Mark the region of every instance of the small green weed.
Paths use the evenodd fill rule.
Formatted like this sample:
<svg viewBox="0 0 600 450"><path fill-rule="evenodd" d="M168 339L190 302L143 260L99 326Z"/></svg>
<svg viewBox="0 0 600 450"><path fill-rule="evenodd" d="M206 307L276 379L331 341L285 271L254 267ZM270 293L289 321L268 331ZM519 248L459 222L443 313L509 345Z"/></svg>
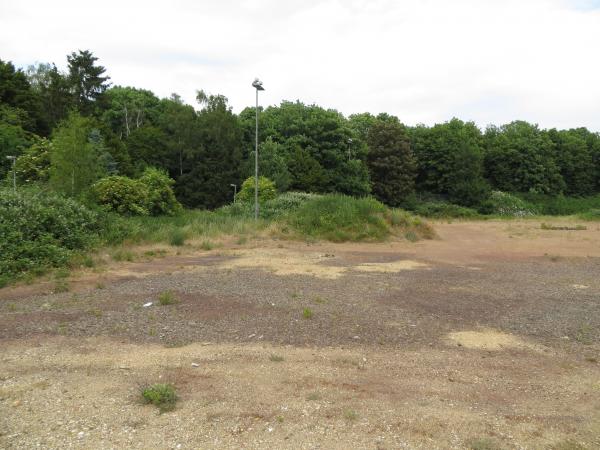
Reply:
<svg viewBox="0 0 600 450"><path fill-rule="evenodd" d="M356 411L349 409L351 410L348 410L344 411L344 418L349 421L354 421L358 419L358 414Z"/></svg>
<svg viewBox="0 0 600 450"><path fill-rule="evenodd" d="M275 362L282 362L284 361L284 357L280 355L275 354L271 354L269 358L270 361Z"/></svg>
<svg viewBox="0 0 600 450"><path fill-rule="evenodd" d="M61 279L56 281L54 288L54 292L57 293L62 293L67 292L71 289L67 281L63 279Z"/></svg>
<svg viewBox="0 0 600 450"><path fill-rule="evenodd" d="M307 395L306 400L311 401L316 401L321 399L322 397L320 393L316 392L312 392Z"/></svg>
<svg viewBox="0 0 600 450"><path fill-rule="evenodd" d="M405 239L411 242L417 242L419 239L417 235L414 231L411 230L404 233L404 235Z"/></svg>
<svg viewBox="0 0 600 450"><path fill-rule="evenodd" d="M105 284L102 282L97 282L95 287L100 290L103 289L105 289Z"/></svg>
<svg viewBox="0 0 600 450"><path fill-rule="evenodd" d="M209 251L213 249L214 248L214 244L210 241L206 240L201 243L200 247L202 250Z"/></svg>
<svg viewBox="0 0 600 450"><path fill-rule="evenodd" d="M55 279L59 280L68 278L70 276L70 272L69 270L65 268L57 269L54 275Z"/></svg>
<svg viewBox="0 0 600 450"><path fill-rule="evenodd" d="M284 421L284 420L283 416L280 415L276 417L277 422L279 423L283 423Z"/></svg>
<svg viewBox="0 0 600 450"><path fill-rule="evenodd" d="M125 261L130 262L134 261L135 257L134 253L128 250L120 249L116 251L112 254L113 261L114 260L120 262Z"/></svg>
<svg viewBox="0 0 600 450"><path fill-rule="evenodd" d="M585 345L588 345L592 343L592 330L591 326L587 324L582 324L578 329L575 335L575 339L576 341Z"/></svg>
<svg viewBox="0 0 600 450"><path fill-rule="evenodd" d="M175 387L171 384L159 383L144 388L142 389L141 396L145 403L154 405L158 407L161 413L174 409L176 402L178 399Z"/></svg>
<svg viewBox="0 0 600 450"><path fill-rule="evenodd" d="M472 450L500 450L500 448L495 441L489 438L478 438L471 440L468 444L468 448Z"/></svg>
<svg viewBox="0 0 600 450"><path fill-rule="evenodd" d="M309 308L304 308L302 314L303 318L306 319L312 319L313 317L313 311Z"/></svg>
<svg viewBox="0 0 600 450"><path fill-rule="evenodd" d="M242 245L246 244L248 239L247 238L246 236L241 236L237 239L236 244L238 245Z"/></svg>
<svg viewBox="0 0 600 450"><path fill-rule="evenodd" d="M187 237L185 232L180 228L176 228L170 232L169 239L169 241L170 245L175 246L182 246L185 244L186 238Z"/></svg>
<svg viewBox="0 0 600 450"><path fill-rule="evenodd" d="M176 304L178 301L174 294L170 291L164 291L159 295L158 300L160 305L164 306Z"/></svg>

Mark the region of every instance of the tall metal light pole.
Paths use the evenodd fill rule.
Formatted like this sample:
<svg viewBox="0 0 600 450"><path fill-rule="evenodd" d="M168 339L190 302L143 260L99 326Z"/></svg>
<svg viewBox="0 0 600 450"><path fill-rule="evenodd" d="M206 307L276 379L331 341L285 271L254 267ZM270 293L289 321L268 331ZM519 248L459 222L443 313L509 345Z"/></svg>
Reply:
<svg viewBox="0 0 600 450"><path fill-rule="evenodd" d="M233 200L234 204L236 202L237 190L237 185L235 184L230 184L230 186L234 188L234 193Z"/></svg>
<svg viewBox="0 0 600 450"><path fill-rule="evenodd" d="M264 90L262 83L257 77L253 82L252 85L256 90L256 118L255 141L255 220L257 220L259 214L258 191L258 92Z"/></svg>
<svg viewBox="0 0 600 450"><path fill-rule="evenodd" d="M15 165L17 157L15 156L6 156L7 161L8 160L12 160L13 181L13 190L16 194L16 170Z"/></svg>

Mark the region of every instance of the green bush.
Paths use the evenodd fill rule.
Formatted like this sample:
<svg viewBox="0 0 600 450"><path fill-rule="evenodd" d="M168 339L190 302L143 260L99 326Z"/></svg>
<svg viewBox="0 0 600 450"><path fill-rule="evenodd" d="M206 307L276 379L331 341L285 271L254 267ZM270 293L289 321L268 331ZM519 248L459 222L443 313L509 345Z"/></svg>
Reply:
<svg viewBox="0 0 600 450"><path fill-rule="evenodd" d="M143 388L141 395L145 403L153 404L159 408L160 412L168 411L174 409L177 399L178 399L175 388L172 384L159 383Z"/></svg>
<svg viewBox="0 0 600 450"><path fill-rule="evenodd" d="M367 240L381 240L388 236L390 232L385 216L387 209L383 204L372 198L355 198L338 194L332 194L317 197L305 203L293 212L287 216L287 222L301 235L324 239L336 242Z"/></svg>
<svg viewBox="0 0 600 450"><path fill-rule="evenodd" d="M5 279L18 277L28 271L49 267L56 267L66 264L74 251L87 248L98 242L102 224L97 214L75 201L56 194L51 194L32 189L20 190L16 194L4 188L0 193L0 264L0 272Z"/></svg>
<svg viewBox="0 0 600 450"><path fill-rule="evenodd" d="M568 197L561 195L555 196L551 196L528 194L523 194L522 197L530 203L534 204L541 214L548 215L570 215L583 213L595 209L600 209L600 195L585 197Z"/></svg>
<svg viewBox="0 0 600 450"><path fill-rule="evenodd" d="M122 176L110 176L97 181L92 187L92 192L95 200L105 209L116 212L123 215L149 215L148 205L149 190L146 184L142 183L141 181Z"/></svg>
<svg viewBox="0 0 600 450"><path fill-rule="evenodd" d="M277 194L275 183L266 177L260 176L258 182L258 186L259 202L261 203L275 198ZM255 177L249 177L244 181L238 194L237 195L237 200L244 202L254 202L255 186Z"/></svg>
<svg viewBox="0 0 600 450"><path fill-rule="evenodd" d="M488 199L481 203L479 211L484 214L488 214L513 217L523 217L532 216L538 214L537 209L529 203L514 195L500 191L492 191Z"/></svg>
<svg viewBox="0 0 600 450"><path fill-rule="evenodd" d="M92 186L92 191L94 198L103 208L124 215L174 215L183 209L176 199L172 188L174 181L163 171L153 168L147 168L139 179L133 179L122 176L111 176L101 179Z"/></svg>
<svg viewBox="0 0 600 450"><path fill-rule="evenodd" d="M579 218L586 220L600 220L600 209L593 209L584 213L578 214Z"/></svg>
<svg viewBox="0 0 600 450"><path fill-rule="evenodd" d="M445 202L438 201L434 202L426 202L415 205L414 210L413 211L417 214L425 217L436 218L474 218L479 215L476 210Z"/></svg>
<svg viewBox="0 0 600 450"><path fill-rule="evenodd" d="M303 204L311 199L318 197L318 195L314 194L299 192L289 192L281 194L274 198L260 203L259 216L264 219L275 219L283 216L297 209ZM238 202L220 208L217 212L220 214L242 217L253 217L254 213L254 208L253 201L249 202Z"/></svg>
<svg viewBox="0 0 600 450"><path fill-rule="evenodd" d="M173 215L181 212L182 207L175 197L173 190L174 180L169 177L165 171L150 167L146 168L139 181L145 185L148 189L147 208L150 214L154 216L163 215Z"/></svg>

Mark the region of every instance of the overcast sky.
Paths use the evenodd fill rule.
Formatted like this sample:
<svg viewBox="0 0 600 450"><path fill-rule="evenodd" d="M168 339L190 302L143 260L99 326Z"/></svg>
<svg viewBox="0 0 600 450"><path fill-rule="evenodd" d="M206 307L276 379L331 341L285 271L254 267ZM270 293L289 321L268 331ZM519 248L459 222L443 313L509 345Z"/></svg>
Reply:
<svg viewBox="0 0 600 450"><path fill-rule="evenodd" d="M254 103L253 79L260 76L267 90L261 94L261 104L277 104L282 100L298 100L340 110L347 115L358 112L389 112L408 124L431 124L455 117L476 122L482 126L524 119L548 127L568 128L582 125L600 132L600 0L329 0L109 1L0 1L0 58L24 67L35 62L54 62L61 68L66 68L66 54L77 49L90 49L107 69L112 83L150 89L163 98L175 92L192 104L197 89L226 95L236 112Z"/></svg>

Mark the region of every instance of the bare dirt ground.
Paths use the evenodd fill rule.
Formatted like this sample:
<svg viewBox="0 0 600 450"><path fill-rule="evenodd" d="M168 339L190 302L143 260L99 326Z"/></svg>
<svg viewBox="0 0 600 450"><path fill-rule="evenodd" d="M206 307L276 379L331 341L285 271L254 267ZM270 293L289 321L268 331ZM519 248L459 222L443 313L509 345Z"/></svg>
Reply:
<svg viewBox="0 0 600 450"><path fill-rule="evenodd" d="M0 289L0 448L171 449L213 448L534 449L600 449L600 225L587 224L587 230L569 231L540 230L540 221L518 221L435 223L439 239L414 243L401 241L373 244L312 244L264 239L237 245L227 240L222 247L206 252L192 245L164 257L112 264L71 276L68 292L54 293L55 281ZM174 411L163 413L140 401L140 386L158 382L172 382L181 396ZM162 306L157 299L163 291L172 291L178 303ZM303 317L308 307L313 317Z"/></svg>

